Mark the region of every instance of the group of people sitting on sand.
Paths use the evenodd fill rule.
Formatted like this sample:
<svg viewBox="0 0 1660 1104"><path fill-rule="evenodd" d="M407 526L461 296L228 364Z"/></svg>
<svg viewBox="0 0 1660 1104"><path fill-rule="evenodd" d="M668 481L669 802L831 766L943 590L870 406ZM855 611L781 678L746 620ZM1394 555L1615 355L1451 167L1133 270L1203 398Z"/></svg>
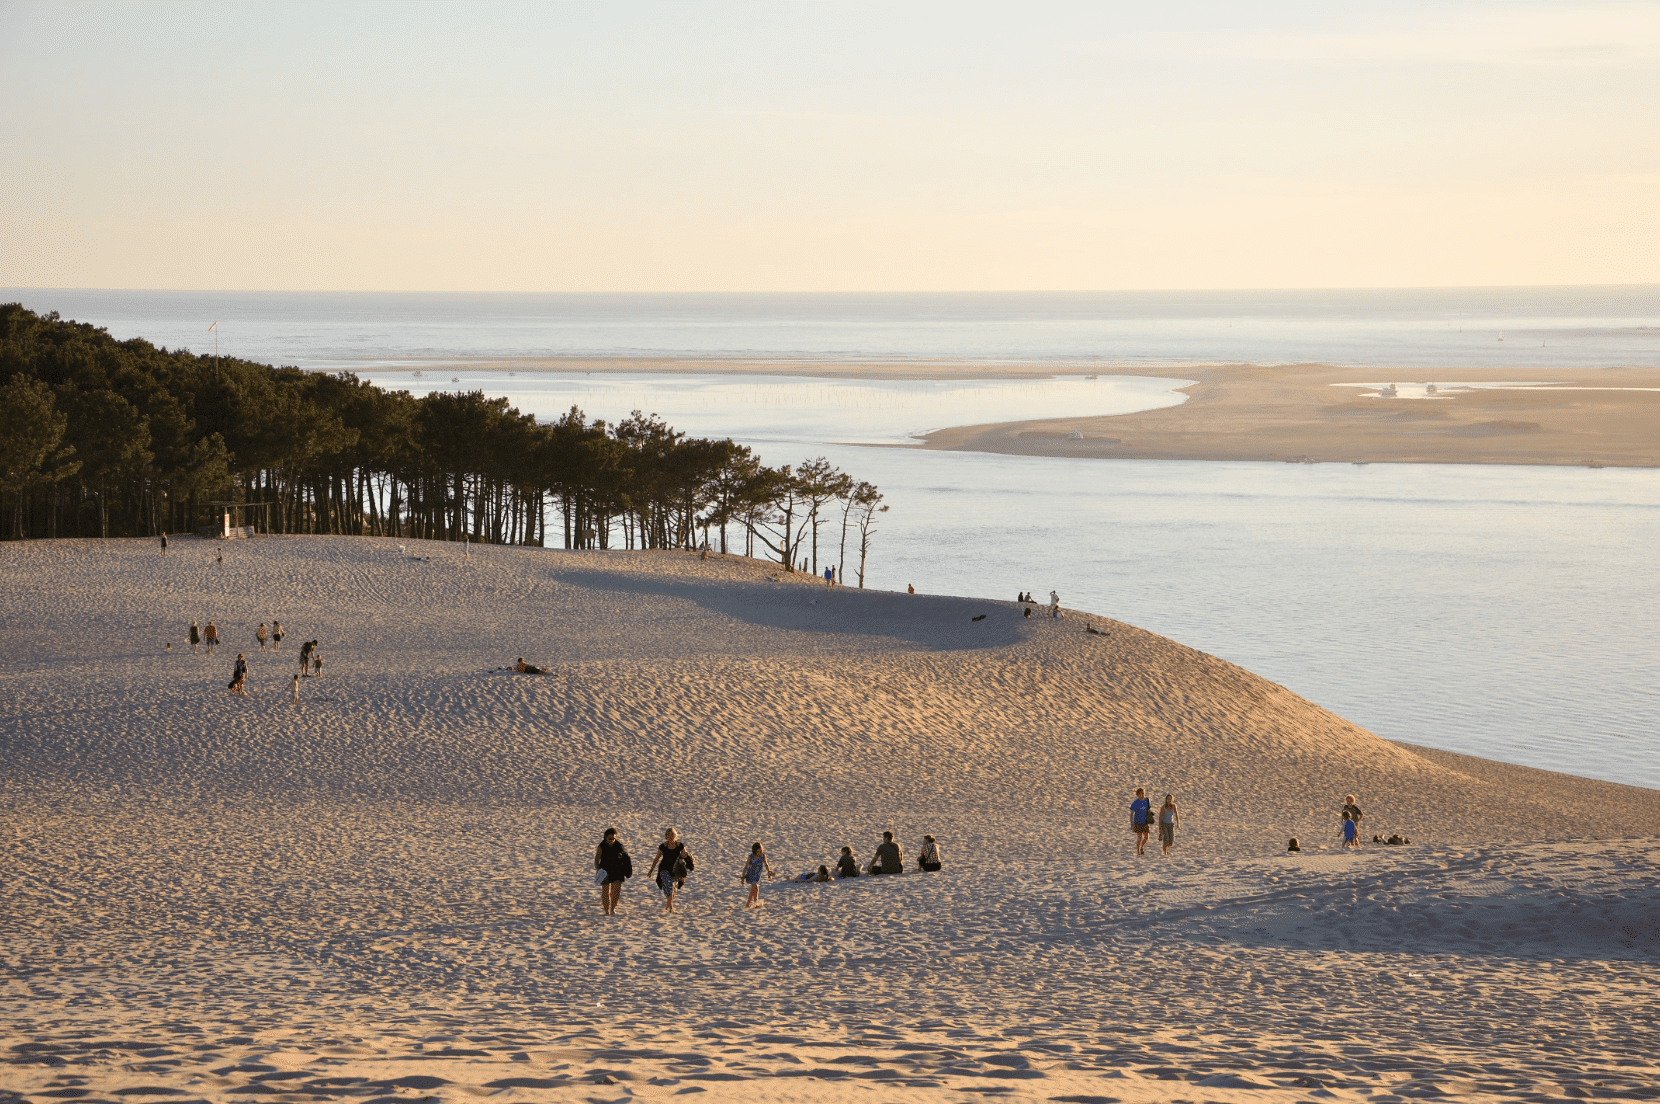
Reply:
<svg viewBox="0 0 1660 1104"><path fill-rule="evenodd" d="M1348 793L1340 814L1340 832L1343 847L1356 849L1360 846L1359 835L1359 827L1364 815L1357 803L1356 795ZM1373 843L1395 846L1410 844L1411 840L1400 833L1396 832L1386 838L1376 833L1372 838ZM1287 852L1302 852L1300 841L1297 837L1290 837L1287 848Z"/></svg>
<svg viewBox="0 0 1660 1104"><path fill-rule="evenodd" d="M890 831L886 831L869 864L862 867L849 846L843 846L834 873L824 864L790 880L797 883L829 882L863 876L886 876L904 873L905 853ZM593 858L595 882L600 886L602 910L605 915L616 914L623 883L634 874L633 861L615 828L607 828ZM695 868L695 858L673 828L668 828L646 873L664 896L664 912L674 913L675 894ZM738 876L748 890L744 908L758 907L760 880L776 877L762 844L756 841ZM936 839L925 834L917 856L918 867L925 872L938 872L944 865Z"/></svg>

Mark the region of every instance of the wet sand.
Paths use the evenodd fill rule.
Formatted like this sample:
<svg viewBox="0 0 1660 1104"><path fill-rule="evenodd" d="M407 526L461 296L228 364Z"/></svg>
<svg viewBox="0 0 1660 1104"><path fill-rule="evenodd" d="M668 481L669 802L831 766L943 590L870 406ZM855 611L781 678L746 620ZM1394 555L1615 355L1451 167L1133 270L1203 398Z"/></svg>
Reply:
<svg viewBox="0 0 1660 1104"><path fill-rule="evenodd" d="M1053 419L951 428L926 435L927 448L1029 455L1133 459L1429 463L1660 466L1660 372L1647 368L1555 371L1452 369L1439 380L1556 383L1566 389L1481 389L1432 399L1376 398L1337 383L1437 382L1419 370L1341 369L1319 364L1279 367L1230 366L1184 369L1181 374L1200 382L1182 389L1190 398L1179 406L1129 415Z"/></svg>

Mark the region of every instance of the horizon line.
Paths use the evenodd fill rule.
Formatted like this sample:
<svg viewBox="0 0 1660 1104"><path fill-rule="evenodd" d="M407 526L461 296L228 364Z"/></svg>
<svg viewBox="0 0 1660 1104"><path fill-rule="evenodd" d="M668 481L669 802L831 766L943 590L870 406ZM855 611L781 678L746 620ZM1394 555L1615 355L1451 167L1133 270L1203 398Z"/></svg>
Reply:
<svg viewBox="0 0 1660 1104"><path fill-rule="evenodd" d="M1636 282L1572 283L1279 286L1243 287L1127 287L1105 288L860 289L817 290L743 289L701 290L524 290L414 289L117 287L81 286L3 286L0 293L81 292L249 294L399 295L572 295L617 296L629 295L682 296L769 295L777 296L936 295L1094 295L1140 293L1235 293L1379 291L1449 291L1620 288L1660 288L1660 281Z"/></svg>

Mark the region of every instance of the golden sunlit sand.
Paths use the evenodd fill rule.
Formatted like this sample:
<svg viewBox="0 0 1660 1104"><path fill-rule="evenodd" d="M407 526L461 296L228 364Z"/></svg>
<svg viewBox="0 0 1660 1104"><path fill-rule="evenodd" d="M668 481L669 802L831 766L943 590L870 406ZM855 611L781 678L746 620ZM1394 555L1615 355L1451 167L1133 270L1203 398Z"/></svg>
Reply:
<svg viewBox="0 0 1660 1104"><path fill-rule="evenodd" d="M1660 941L1660 793L1391 744L1233 665L1093 613L1027 618L1014 603L826 588L758 561L680 553L577 553L358 538L273 538L227 544L222 568L209 542L40 541L0 546L3 778L4 1099L564 1099L905 1100L1386 1100L1448 1092L1472 1099L1549 1099L1606 1085L1653 1093L1652 986ZM761 910L745 913L737 873L753 839L787 876L831 862L844 843L866 860L886 828L913 854L924 831L940 837L945 871L825 885L764 884ZM1184 818L1172 856L1134 856L1126 809L1135 785L1175 794ZM671 919L643 875L659 832L680 827L699 862ZM602 828L615 825L637 861L618 917L601 917L590 862ZM1346 791L1360 795L1365 836L1401 832L1412 845L1339 851L1336 814ZM319 639L326 671L289 700L298 645ZM184 643L189 620L215 620L227 645L209 659ZM289 632L281 654L258 652L253 629L276 617ZM225 692L236 651L249 654L249 698ZM538 678L505 671L520 654L551 672Z"/></svg>

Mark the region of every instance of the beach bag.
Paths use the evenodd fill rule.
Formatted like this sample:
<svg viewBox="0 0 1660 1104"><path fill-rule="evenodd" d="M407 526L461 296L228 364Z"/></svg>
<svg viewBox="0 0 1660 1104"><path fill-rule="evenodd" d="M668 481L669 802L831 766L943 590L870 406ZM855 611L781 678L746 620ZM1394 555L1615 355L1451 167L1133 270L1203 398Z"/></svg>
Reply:
<svg viewBox="0 0 1660 1104"><path fill-rule="evenodd" d="M620 873L624 879L631 878L634 872L631 856L624 849L620 856Z"/></svg>
<svg viewBox="0 0 1660 1104"><path fill-rule="evenodd" d="M602 867L595 870L595 884L603 885L606 881L609 873Z"/></svg>
<svg viewBox="0 0 1660 1104"><path fill-rule="evenodd" d="M690 871L691 867L684 856L676 860L670 873L670 880L678 882L683 880Z"/></svg>

